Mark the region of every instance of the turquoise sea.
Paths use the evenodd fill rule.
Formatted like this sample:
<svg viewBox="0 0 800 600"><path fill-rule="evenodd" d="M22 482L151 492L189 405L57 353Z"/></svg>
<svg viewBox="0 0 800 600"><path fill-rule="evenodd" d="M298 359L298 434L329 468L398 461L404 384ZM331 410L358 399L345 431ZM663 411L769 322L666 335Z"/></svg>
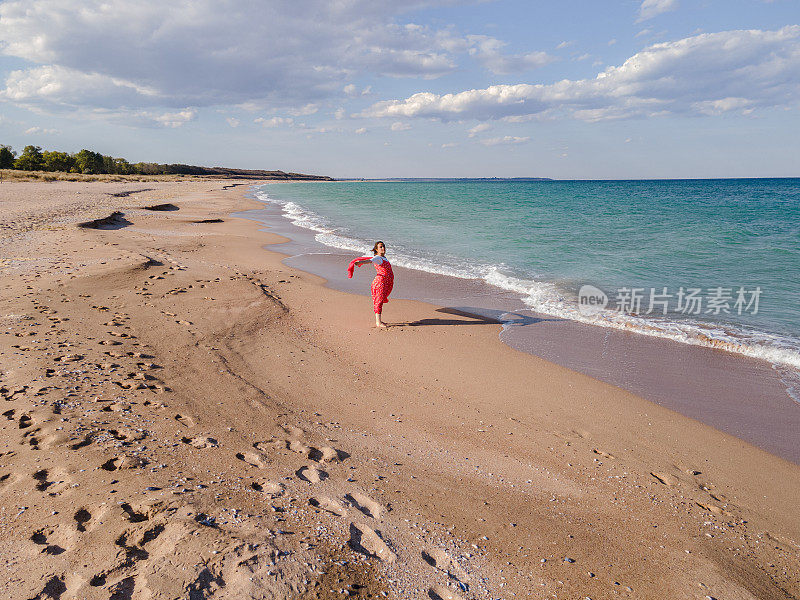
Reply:
<svg viewBox="0 0 800 600"><path fill-rule="evenodd" d="M459 180L367 182L311 182L270 184L257 188L256 198L278 206L289 221L314 232L316 240L333 248L366 252L378 238L386 242L393 264L468 279L480 279L502 290L515 292L532 311L694 344L718 347L800 369L800 179L737 179L729 180L582 181ZM607 303L603 309L588 310L579 303L579 291L587 283L606 295Z"/></svg>

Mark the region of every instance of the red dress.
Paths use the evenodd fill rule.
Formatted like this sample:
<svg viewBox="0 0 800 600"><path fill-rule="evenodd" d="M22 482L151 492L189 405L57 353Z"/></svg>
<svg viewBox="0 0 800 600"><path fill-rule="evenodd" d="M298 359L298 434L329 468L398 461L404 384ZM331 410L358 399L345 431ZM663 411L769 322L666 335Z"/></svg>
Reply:
<svg viewBox="0 0 800 600"><path fill-rule="evenodd" d="M375 314L381 314L383 304L389 301L388 297L392 290L393 286L393 273L391 265L385 257L379 257L383 260L379 262L373 262L376 268L377 273L375 278L372 283L371 287L374 309ZM348 266L348 277L352 279L356 263L361 261L368 260L372 262L375 257L371 256L364 256L353 259Z"/></svg>
<svg viewBox="0 0 800 600"><path fill-rule="evenodd" d="M375 314L381 314L383 304L389 302L389 295L393 288L393 273L391 265L387 259L384 258L380 263L374 263L377 273L372 283L371 287L374 309Z"/></svg>

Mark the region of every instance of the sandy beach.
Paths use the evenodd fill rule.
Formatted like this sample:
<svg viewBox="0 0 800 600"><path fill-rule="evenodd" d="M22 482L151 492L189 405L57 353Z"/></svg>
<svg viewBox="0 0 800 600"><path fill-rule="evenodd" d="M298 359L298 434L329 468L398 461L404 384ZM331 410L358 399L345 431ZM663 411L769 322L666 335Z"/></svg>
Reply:
<svg viewBox="0 0 800 600"><path fill-rule="evenodd" d="M322 278L287 266L270 245L284 239L230 214L261 206L247 196L249 186L222 181L192 180L181 182L4 182L0 187L0 319L0 437L0 549L5 599L329 598L504 598L787 599L800 597L800 466L612 385L513 349L498 340L499 324L421 302L392 299L385 312L389 330L373 329L370 298L326 288Z"/></svg>

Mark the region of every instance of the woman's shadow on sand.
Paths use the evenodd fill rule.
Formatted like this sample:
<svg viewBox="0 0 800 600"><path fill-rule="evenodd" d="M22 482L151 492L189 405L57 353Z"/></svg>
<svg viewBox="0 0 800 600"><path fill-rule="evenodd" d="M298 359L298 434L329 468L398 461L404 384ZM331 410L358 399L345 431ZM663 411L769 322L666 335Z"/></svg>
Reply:
<svg viewBox="0 0 800 600"><path fill-rule="evenodd" d="M440 326L451 325L491 325L524 326L546 321L556 321L560 319L548 319L523 315L515 312L467 307L447 307L436 309L436 312L452 315L461 318L428 318L405 322L394 323L390 326L423 326L436 325Z"/></svg>

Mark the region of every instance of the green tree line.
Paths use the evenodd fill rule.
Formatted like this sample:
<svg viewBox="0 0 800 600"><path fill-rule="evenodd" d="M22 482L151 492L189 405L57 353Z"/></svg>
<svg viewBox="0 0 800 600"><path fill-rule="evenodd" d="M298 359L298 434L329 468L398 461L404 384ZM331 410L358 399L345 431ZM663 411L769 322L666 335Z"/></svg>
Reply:
<svg viewBox="0 0 800 600"><path fill-rule="evenodd" d="M131 163L125 159L108 156L85 149L75 153L42 150L41 146L27 145L18 156L11 146L0 145L0 168L17 170L93 174L150 175L173 174L191 174L195 168L187 165L148 163L143 162Z"/></svg>

